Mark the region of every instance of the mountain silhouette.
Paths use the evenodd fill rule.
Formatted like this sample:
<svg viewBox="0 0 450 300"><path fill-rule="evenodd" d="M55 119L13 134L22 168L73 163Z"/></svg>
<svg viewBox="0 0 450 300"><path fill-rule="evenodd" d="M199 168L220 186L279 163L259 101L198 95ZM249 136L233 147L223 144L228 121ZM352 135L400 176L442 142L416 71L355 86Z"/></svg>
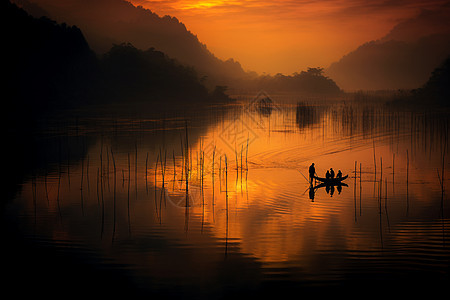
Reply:
<svg viewBox="0 0 450 300"><path fill-rule="evenodd" d="M436 104L440 106L444 106L449 107L450 105L450 55L433 71L430 77L426 83L420 88L413 91L413 97L417 103L418 102L423 103L427 105L432 104Z"/></svg>
<svg viewBox="0 0 450 300"><path fill-rule="evenodd" d="M392 106L403 109L405 108L420 109L441 109L450 107L450 55L436 68L433 71L425 84L418 88L408 91L402 91L394 96L392 100L387 103Z"/></svg>
<svg viewBox="0 0 450 300"><path fill-rule="evenodd" d="M367 42L343 57L338 61L333 63L327 68L326 73L335 80L338 85L345 90L383 90L414 89L423 85L427 80L433 71L450 53L450 8L445 7L440 10L432 11L423 11L417 16L399 23L384 37L379 40Z"/></svg>
<svg viewBox="0 0 450 300"><path fill-rule="evenodd" d="M392 28L389 33L379 40L382 42L393 40L408 42L414 42L424 37L433 35L446 34L450 32L450 25L449 16L450 2L439 10L422 10L417 16L405 20L399 23Z"/></svg>
<svg viewBox="0 0 450 300"><path fill-rule="evenodd" d="M152 48L144 51L139 49L128 43L124 43L119 45L114 45L102 58L99 63L101 69L99 73L103 84L97 87L99 92L96 98L107 102L116 101L124 101L131 102L135 101L144 102L148 102L167 103L169 99L171 103L193 103L200 100L206 102L208 100L208 90L199 80L197 75L194 69L181 65L176 61L169 58L163 53Z"/></svg>
<svg viewBox="0 0 450 300"><path fill-rule="evenodd" d="M45 15L57 21L75 25L83 31L89 44L96 53L104 53L110 50L113 44L130 43L138 49L144 49L154 48L185 65L194 67L210 88L218 84L226 84L248 76L239 63L232 59L224 61L219 59L210 52L207 47L176 18L168 16L161 17L150 10L140 6L136 7L124 0L98 0L92 1L84 0L57 1L53 0L16 0L15 2L35 17Z"/></svg>
<svg viewBox="0 0 450 300"><path fill-rule="evenodd" d="M226 101L230 100L224 93L223 87L218 87L210 93L200 80L194 69L180 64L163 53L154 49L141 50L128 43L113 46L107 53L99 56L91 49L82 32L78 27L58 23L46 17L35 18L8 1L1 1L1 16L8 28L4 36L4 54L6 58L3 71L7 74L4 80L4 91L10 98L7 112L2 120L30 118L55 111L54 109L79 107L83 105L115 102L128 103L134 102L157 103L209 103L213 100Z"/></svg>
<svg viewBox="0 0 450 300"><path fill-rule="evenodd" d="M91 50L80 29L74 26L69 26L64 23L59 24L45 17L38 19L31 17L27 13L8 1L2 1L1 8L1 17L8 28L2 38L4 43L3 52L5 59L3 69L7 75L4 80L6 93L11 97L9 111L16 109L23 111L37 112L39 110L45 110L49 107L65 103L84 101L88 92L87 87L92 82L96 72L98 62L95 53Z"/></svg>
<svg viewBox="0 0 450 300"><path fill-rule="evenodd" d="M204 85L211 89L217 86L227 86L235 89L270 90L315 93L321 94L335 92L340 90L332 80L323 76L313 76L307 71L289 75L278 74L274 76L260 75L250 71L244 71L240 63L232 59L224 61L219 59L192 33L175 17L167 16L161 17L150 10L142 7L136 7L124 0L98 0L94 1L82 0L59 1L51 0L14 0L22 7L30 13L37 17L46 15L60 22L66 22L80 27L95 52L102 53L109 50L113 44L129 43L138 49L147 49L152 48L163 53L189 67L193 67Z"/></svg>

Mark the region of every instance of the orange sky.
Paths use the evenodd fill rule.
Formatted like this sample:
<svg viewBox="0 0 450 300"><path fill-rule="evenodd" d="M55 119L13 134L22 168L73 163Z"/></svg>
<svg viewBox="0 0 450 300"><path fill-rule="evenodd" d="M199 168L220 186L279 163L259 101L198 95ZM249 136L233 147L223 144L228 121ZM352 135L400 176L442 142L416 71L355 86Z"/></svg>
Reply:
<svg viewBox="0 0 450 300"><path fill-rule="evenodd" d="M365 42L383 37L396 24L400 21L418 14L421 9L433 8L446 2L442 0L331 0L304 0L222 1L218 0L202 1L178 0L129 0L136 5L141 5L162 16L169 15L177 17L192 32L218 57L222 59L233 58L241 63L246 70L275 74L279 72L287 74L318 66L325 67Z"/></svg>

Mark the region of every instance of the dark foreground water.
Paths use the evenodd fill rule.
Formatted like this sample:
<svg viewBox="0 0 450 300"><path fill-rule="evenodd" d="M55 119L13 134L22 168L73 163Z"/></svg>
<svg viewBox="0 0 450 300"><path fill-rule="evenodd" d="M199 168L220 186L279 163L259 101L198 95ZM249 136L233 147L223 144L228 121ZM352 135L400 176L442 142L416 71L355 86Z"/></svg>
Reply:
<svg viewBox="0 0 450 300"><path fill-rule="evenodd" d="M256 97L241 97L236 105L157 111L153 108L125 109L119 107L97 108L93 111L76 111L43 120L15 144L6 146L18 154L3 158L16 161L22 177L6 187L2 210L2 254L5 291L13 290L17 295L78 296L157 296L161 298L245 298L259 296L290 297L291 293L340 291L349 296L361 296L426 293L433 296L446 289L449 283L450 205L447 192L450 173L448 139L449 121L447 112L436 110L407 111L395 109L380 103L326 102L273 96L270 107ZM307 179L309 166L313 161L320 177L330 168L349 176L343 185L311 187Z"/></svg>

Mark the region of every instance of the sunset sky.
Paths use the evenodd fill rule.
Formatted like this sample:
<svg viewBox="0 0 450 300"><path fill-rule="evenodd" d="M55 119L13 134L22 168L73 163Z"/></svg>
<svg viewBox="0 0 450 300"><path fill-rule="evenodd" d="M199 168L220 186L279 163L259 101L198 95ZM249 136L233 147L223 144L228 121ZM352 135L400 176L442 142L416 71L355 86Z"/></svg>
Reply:
<svg viewBox="0 0 450 300"><path fill-rule="evenodd" d="M130 0L135 5L141 5L160 15L170 15L179 19L192 32L218 57L222 59L233 58L241 63L246 70L275 74L279 72L287 74L318 66L325 67L365 42L381 38L389 32L391 28L404 19L415 16L423 9L431 9L444 5L449 1L437 0L329 0L320 1L308 0L218 1L220 0L202 1L168 0Z"/></svg>

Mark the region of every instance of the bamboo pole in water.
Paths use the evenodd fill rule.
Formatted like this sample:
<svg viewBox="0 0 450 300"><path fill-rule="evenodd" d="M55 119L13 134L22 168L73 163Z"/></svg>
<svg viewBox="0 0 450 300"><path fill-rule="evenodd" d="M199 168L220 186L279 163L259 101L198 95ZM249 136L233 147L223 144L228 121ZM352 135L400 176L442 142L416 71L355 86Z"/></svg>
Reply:
<svg viewBox="0 0 450 300"><path fill-rule="evenodd" d="M394 180L395 172L395 153L393 153L393 168L392 166L393 170L393 178Z"/></svg>
<svg viewBox="0 0 450 300"><path fill-rule="evenodd" d="M248 171L248 153L249 141L249 137L247 140L246 156L246 168Z"/></svg>
<svg viewBox="0 0 450 300"><path fill-rule="evenodd" d="M383 174L383 168L382 157L380 157L380 180L382 180Z"/></svg>
<svg viewBox="0 0 450 300"><path fill-rule="evenodd" d="M362 207L361 208L362 203L361 205L362 191L362 165L360 162L360 204L359 202L360 206L360 217L361 215L361 209Z"/></svg>
<svg viewBox="0 0 450 300"><path fill-rule="evenodd" d="M408 150L406 150L407 158L407 167L406 180L408 186L409 174L409 157Z"/></svg>
<svg viewBox="0 0 450 300"><path fill-rule="evenodd" d="M214 172L215 164L215 156L216 146L214 146L213 155L212 172L212 210L213 222L215 222L215 209L214 211L215 205L215 170Z"/></svg>
<svg viewBox="0 0 450 300"><path fill-rule="evenodd" d="M182 182L183 178L185 165L183 164L185 164L184 157L185 157L184 154L184 149L182 137L181 132L180 134L180 139L181 155L181 176L180 180L182 180L179 182Z"/></svg>
<svg viewBox="0 0 450 300"><path fill-rule="evenodd" d="M235 144L235 153L236 165L236 169L240 168L239 167L238 162L238 158L236 146Z"/></svg>
<svg viewBox="0 0 450 300"><path fill-rule="evenodd" d="M242 174L243 164L243 143L241 146L241 172Z"/></svg>
<svg viewBox="0 0 450 300"><path fill-rule="evenodd" d="M81 177L80 190L84 189L83 188L84 171L84 158L82 158L81 163Z"/></svg>
<svg viewBox="0 0 450 300"><path fill-rule="evenodd" d="M204 175L204 151L201 151L200 156L200 160L201 166L200 164L201 170L201 188L203 194L203 185L204 181L203 183Z"/></svg>
<svg viewBox="0 0 450 300"><path fill-rule="evenodd" d="M146 155L145 170L145 176L146 190L147 195L148 193L148 160L149 154L147 151Z"/></svg>
<svg viewBox="0 0 450 300"><path fill-rule="evenodd" d="M148 151L146 155L145 170L145 176L147 182L148 169L147 171L148 167L148 160L149 154Z"/></svg>
<svg viewBox="0 0 450 300"><path fill-rule="evenodd" d="M376 182L376 172L377 174L376 169L376 160L375 145L375 141L373 141L373 147L374 163L374 168L375 180Z"/></svg>
<svg viewBox="0 0 450 300"><path fill-rule="evenodd" d="M100 178L102 179L103 177L103 135L101 139L100 157ZM102 180L100 181L102 182Z"/></svg>
<svg viewBox="0 0 450 300"><path fill-rule="evenodd" d="M135 142L135 195L137 200L137 191L138 175L137 177L138 169L138 155L137 142Z"/></svg>
<svg viewBox="0 0 450 300"><path fill-rule="evenodd" d="M89 164L90 162L89 155L88 153L87 158L86 174L87 183L88 187L88 192L90 192L90 187L89 172Z"/></svg>
<svg viewBox="0 0 450 300"><path fill-rule="evenodd" d="M225 153L225 190L227 194L227 173L228 167L227 156Z"/></svg>
<svg viewBox="0 0 450 300"><path fill-rule="evenodd" d="M444 171L445 167L445 149L444 149L442 157L442 192L444 189L444 173L445 169Z"/></svg>
<svg viewBox="0 0 450 300"><path fill-rule="evenodd" d="M214 181L214 174L215 156L216 146L214 146L212 158L212 173L213 183Z"/></svg>
<svg viewBox="0 0 450 300"><path fill-rule="evenodd" d="M356 211L356 192L357 176L357 161L355 161L354 179L354 188L353 192L354 204L354 215L355 223L357 219L356 214L357 216Z"/></svg>
<svg viewBox="0 0 450 300"><path fill-rule="evenodd" d="M174 149L173 152L173 168L174 172L173 170L174 174L174 178L175 178L176 172L176 165L175 158Z"/></svg>
<svg viewBox="0 0 450 300"><path fill-rule="evenodd" d="M130 177L130 155L131 154L127 153L128 157L127 155L128 159L128 172L129 176L127 177Z"/></svg>
<svg viewBox="0 0 450 300"><path fill-rule="evenodd" d="M110 191L109 170L109 153L110 152L106 151L107 164L106 169L106 175L108 187L108 191Z"/></svg>
<svg viewBox="0 0 450 300"><path fill-rule="evenodd" d="M387 213L387 195L388 191L387 178L385 178L385 210Z"/></svg>
<svg viewBox="0 0 450 300"><path fill-rule="evenodd" d="M188 134L187 119L185 122L185 133L186 137L185 148L185 154L186 152L185 159L186 159L185 164L185 169L186 167L185 174L186 178L185 179L186 199L185 207L189 207L189 199L188 194L189 188L189 184L188 182L190 174L189 173L189 149Z"/></svg>
<svg viewBox="0 0 450 300"><path fill-rule="evenodd" d="M155 212L158 218L159 218L157 202L157 174L159 159L160 156L158 152L156 162L155 161L154 179L154 196L155 208Z"/></svg>
<svg viewBox="0 0 450 300"><path fill-rule="evenodd" d="M406 151L407 156L407 160L406 181L406 190L407 208L407 214L409 211L409 154L407 149Z"/></svg>
<svg viewBox="0 0 450 300"><path fill-rule="evenodd" d="M113 187L113 228L112 241L114 241L116 229L116 167L115 160L112 148L110 150L113 163L114 180Z"/></svg>
<svg viewBox="0 0 450 300"><path fill-rule="evenodd" d="M47 204L49 204L49 200L48 189L47 184L48 170L46 169L45 173L44 182L45 192L46 194Z"/></svg>
<svg viewBox="0 0 450 300"><path fill-rule="evenodd" d="M99 189L99 168L97 168L96 189L98 204L99 206L100 202Z"/></svg>

